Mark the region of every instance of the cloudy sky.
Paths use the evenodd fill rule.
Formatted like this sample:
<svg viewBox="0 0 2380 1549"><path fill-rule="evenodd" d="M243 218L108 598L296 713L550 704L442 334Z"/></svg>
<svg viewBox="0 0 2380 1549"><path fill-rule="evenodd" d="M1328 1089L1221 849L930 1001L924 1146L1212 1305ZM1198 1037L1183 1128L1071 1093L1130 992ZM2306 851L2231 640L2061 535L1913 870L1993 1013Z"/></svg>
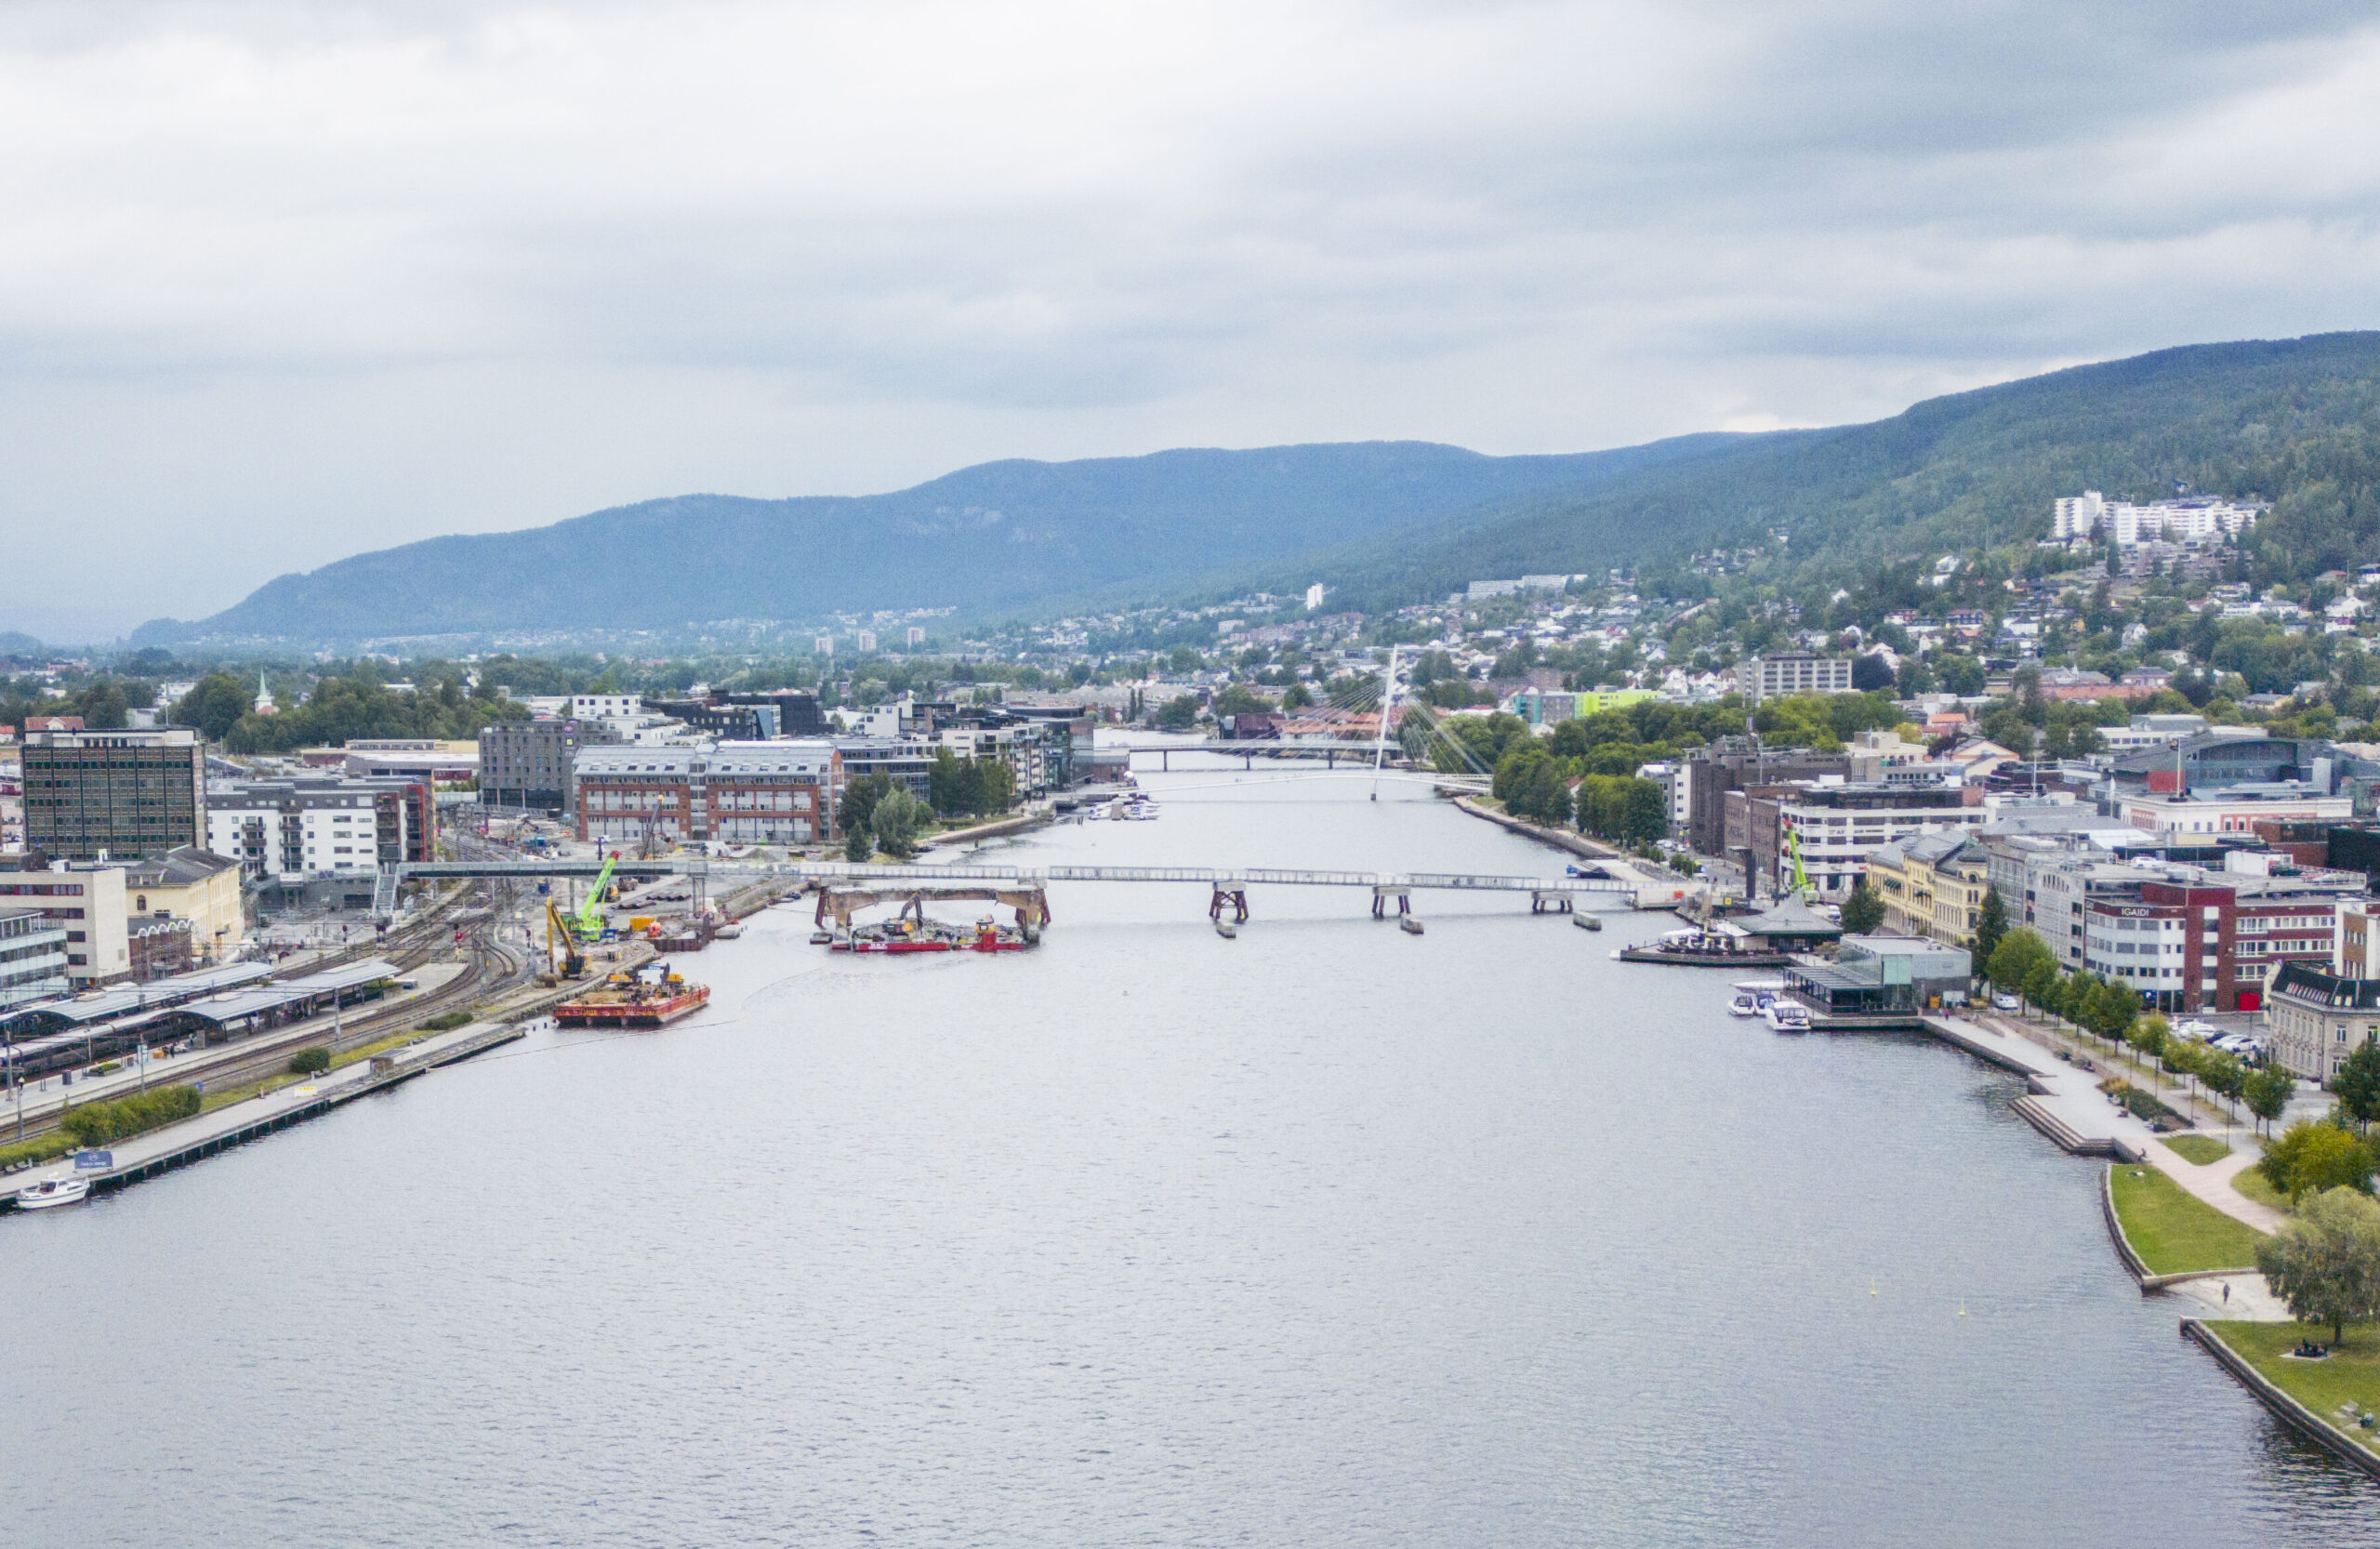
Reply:
<svg viewBox="0 0 2380 1549"><path fill-rule="evenodd" d="M607 505L697 489L765 496L893 489L974 461L1318 440L1424 437L1496 452L1584 450L1685 431L1874 418L1937 392L2169 344L2380 325L2380 12L2315 0L1702 3L78 3L13 0L0 30L0 497L12 564L0 625L66 640L218 610L273 575L423 536L538 524Z"/></svg>

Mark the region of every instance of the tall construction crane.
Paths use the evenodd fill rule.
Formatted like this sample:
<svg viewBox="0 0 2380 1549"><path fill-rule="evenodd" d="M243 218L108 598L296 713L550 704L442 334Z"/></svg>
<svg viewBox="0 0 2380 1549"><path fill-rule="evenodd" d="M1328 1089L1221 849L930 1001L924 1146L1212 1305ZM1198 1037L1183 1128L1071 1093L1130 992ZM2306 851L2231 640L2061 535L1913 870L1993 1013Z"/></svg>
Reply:
<svg viewBox="0 0 2380 1549"><path fill-rule="evenodd" d="M586 902L575 920L579 938L583 940L600 940L605 924L601 907L604 888L611 877L618 857L615 854L608 856L589 890Z"/></svg>

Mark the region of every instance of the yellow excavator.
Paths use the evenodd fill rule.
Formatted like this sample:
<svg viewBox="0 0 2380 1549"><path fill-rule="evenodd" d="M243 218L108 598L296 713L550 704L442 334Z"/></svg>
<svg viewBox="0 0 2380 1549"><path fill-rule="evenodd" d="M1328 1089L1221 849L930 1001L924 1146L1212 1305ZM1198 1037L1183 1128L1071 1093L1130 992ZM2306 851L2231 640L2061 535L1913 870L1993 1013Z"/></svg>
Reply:
<svg viewBox="0 0 2380 1549"><path fill-rule="evenodd" d="M548 931L548 951L549 970L556 978L577 978L586 972L587 960L579 948L577 936L549 897L546 906Z"/></svg>

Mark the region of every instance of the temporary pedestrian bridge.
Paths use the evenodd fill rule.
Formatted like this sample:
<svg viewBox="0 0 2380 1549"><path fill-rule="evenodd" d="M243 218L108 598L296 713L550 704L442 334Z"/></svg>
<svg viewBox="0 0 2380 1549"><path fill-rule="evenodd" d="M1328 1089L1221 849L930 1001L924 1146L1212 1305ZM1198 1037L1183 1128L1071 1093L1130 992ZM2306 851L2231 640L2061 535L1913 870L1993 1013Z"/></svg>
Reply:
<svg viewBox="0 0 2380 1549"><path fill-rule="evenodd" d="M807 862L769 868L773 873L820 884L876 883L870 891L888 898L901 894L904 887L931 890L953 883L989 884L1004 892L1038 894L1051 882L1203 884L1210 889L1210 917L1219 918L1228 908L1240 922L1249 919L1247 890L1261 885L1345 887L1370 890L1375 918L1383 915L1387 901L1395 899L1398 914L1410 913L1410 894L1420 891L1523 893L1530 894L1533 913L1550 908L1569 913L1580 895L1620 895L1634 903L1643 884L1637 880L1616 877L1543 878L1499 874L1170 867L1052 866L1031 867L964 864L915 866Z"/></svg>

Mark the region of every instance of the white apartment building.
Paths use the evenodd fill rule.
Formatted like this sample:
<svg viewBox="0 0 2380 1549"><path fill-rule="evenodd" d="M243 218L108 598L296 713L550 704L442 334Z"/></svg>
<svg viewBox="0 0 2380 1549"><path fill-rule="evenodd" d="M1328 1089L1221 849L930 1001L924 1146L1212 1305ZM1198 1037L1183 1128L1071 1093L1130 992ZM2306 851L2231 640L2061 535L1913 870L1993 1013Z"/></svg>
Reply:
<svg viewBox="0 0 2380 1549"><path fill-rule="evenodd" d="M311 786L298 781L226 782L210 790L207 810L207 848L216 854L238 862L248 880L368 874L406 860L413 810L399 789L341 781Z"/></svg>
<svg viewBox="0 0 2380 1549"><path fill-rule="evenodd" d="M1853 664L1849 657L1828 657L1803 651L1746 659L1735 669L1738 690L1752 704L1771 696L1805 694L1851 694Z"/></svg>
<svg viewBox="0 0 2380 1549"><path fill-rule="evenodd" d="M2213 499L2183 499L2141 505L2108 501L2098 491L2087 491L2079 496L2058 498L2054 504L2054 537L2110 539L2125 548L2147 542L2202 543L2217 537L2233 537L2254 525L2262 508Z"/></svg>

